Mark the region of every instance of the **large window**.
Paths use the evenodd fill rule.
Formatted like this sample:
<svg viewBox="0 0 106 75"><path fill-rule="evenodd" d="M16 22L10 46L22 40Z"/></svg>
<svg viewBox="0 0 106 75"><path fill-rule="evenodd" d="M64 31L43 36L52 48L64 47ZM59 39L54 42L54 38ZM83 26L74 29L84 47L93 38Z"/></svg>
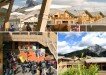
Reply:
<svg viewBox="0 0 106 75"><path fill-rule="evenodd" d="M55 18L58 18L58 15L54 15Z"/></svg>
<svg viewBox="0 0 106 75"><path fill-rule="evenodd" d="M68 24L68 21L62 21L62 24Z"/></svg>

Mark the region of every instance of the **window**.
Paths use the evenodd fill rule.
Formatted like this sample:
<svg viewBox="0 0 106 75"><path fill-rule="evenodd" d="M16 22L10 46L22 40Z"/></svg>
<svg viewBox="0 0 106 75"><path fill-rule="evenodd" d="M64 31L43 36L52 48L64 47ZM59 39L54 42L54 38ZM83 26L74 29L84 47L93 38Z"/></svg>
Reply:
<svg viewBox="0 0 106 75"><path fill-rule="evenodd" d="M61 21L57 21L57 24L61 24Z"/></svg>
<svg viewBox="0 0 106 75"><path fill-rule="evenodd" d="M49 21L46 23L50 24L53 22Z"/></svg>
<svg viewBox="0 0 106 75"><path fill-rule="evenodd" d="M58 18L58 15L54 15L55 18Z"/></svg>
<svg viewBox="0 0 106 75"><path fill-rule="evenodd" d="M62 21L63 24L68 24L68 21Z"/></svg>

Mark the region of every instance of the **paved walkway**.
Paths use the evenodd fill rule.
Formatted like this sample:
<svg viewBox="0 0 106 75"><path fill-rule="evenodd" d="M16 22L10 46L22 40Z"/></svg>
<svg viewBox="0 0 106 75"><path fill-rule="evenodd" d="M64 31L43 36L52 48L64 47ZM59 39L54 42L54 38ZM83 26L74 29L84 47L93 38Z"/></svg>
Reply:
<svg viewBox="0 0 106 75"><path fill-rule="evenodd" d="M106 75L106 71L101 71L100 70L99 75Z"/></svg>

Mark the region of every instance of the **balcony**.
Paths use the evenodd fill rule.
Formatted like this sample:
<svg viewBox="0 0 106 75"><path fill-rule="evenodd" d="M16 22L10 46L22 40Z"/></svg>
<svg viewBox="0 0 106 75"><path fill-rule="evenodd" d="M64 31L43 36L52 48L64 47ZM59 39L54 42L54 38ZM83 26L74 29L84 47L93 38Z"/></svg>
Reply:
<svg viewBox="0 0 106 75"><path fill-rule="evenodd" d="M45 35L41 35L43 34L39 32L40 33L34 32L12 32L8 33L5 33L3 37L4 37L4 41L17 41L30 42L38 42L45 46L47 46L46 43L46 39L45 41L46 36Z"/></svg>

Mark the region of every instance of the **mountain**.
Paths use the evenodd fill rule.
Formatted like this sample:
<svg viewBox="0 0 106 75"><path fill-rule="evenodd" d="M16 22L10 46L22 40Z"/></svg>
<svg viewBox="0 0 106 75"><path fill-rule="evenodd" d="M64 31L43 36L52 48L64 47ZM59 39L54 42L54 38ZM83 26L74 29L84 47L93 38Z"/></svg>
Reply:
<svg viewBox="0 0 106 75"><path fill-rule="evenodd" d="M90 46L89 49L91 51L99 55L101 55L99 54L103 52L106 51L106 49L105 49L100 46L96 44L95 46Z"/></svg>
<svg viewBox="0 0 106 75"><path fill-rule="evenodd" d="M28 7L32 7L38 5L39 5L39 3L33 0L27 0L26 3L27 8Z"/></svg>
<svg viewBox="0 0 106 75"><path fill-rule="evenodd" d="M58 56L64 56L64 54L58 54Z"/></svg>
<svg viewBox="0 0 106 75"><path fill-rule="evenodd" d="M25 5L24 6L24 7L19 8L15 9L15 12L25 13L25 10L32 7L39 5L40 3L36 1L32 0L27 0Z"/></svg>
<svg viewBox="0 0 106 75"><path fill-rule="evenodd" d="M97 45L91 46L90 46L87 48L80 50L75 51L70 53L64 54L65 57L74 57L72 56L83 57L89 56L96 57L106 57L106 49L105 49L100 46L96 44ZM60 54L59 53L59 55L60 55Z"/></svg>

